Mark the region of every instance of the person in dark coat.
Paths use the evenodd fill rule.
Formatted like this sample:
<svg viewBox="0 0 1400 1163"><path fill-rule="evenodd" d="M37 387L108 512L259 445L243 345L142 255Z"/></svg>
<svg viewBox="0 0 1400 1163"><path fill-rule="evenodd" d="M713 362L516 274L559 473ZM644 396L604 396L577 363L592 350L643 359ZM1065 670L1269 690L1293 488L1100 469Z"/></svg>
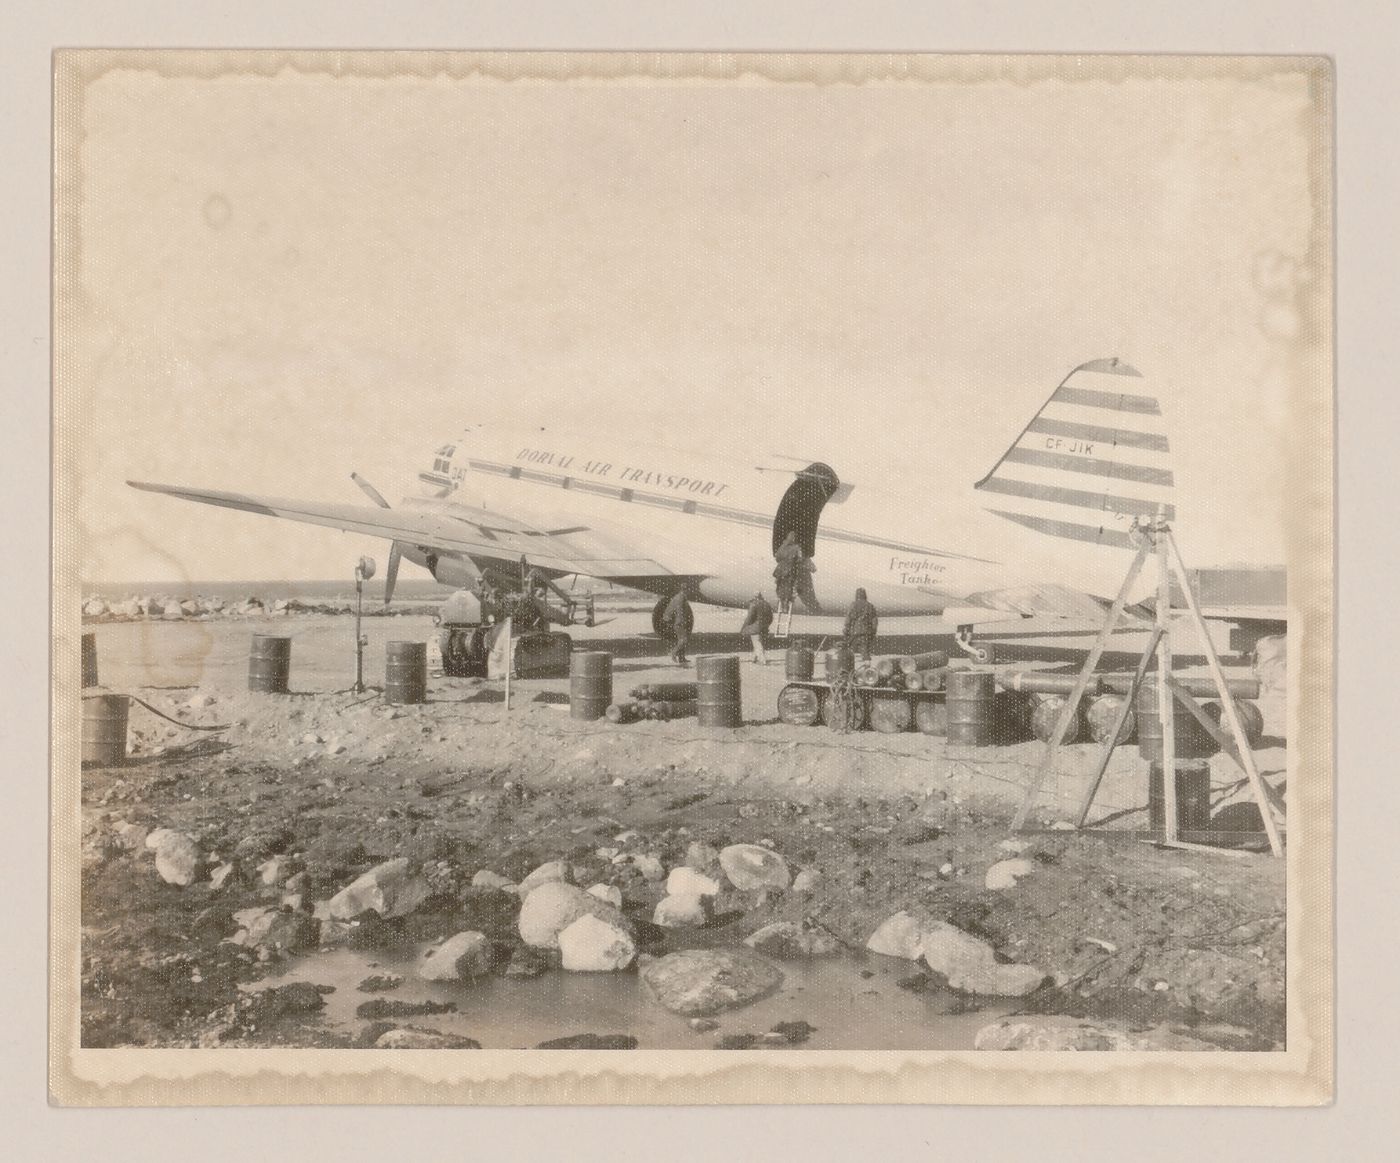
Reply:
<svg viewBox="0 0 1400 1163"><path fill-rule="evenodd" d="M686 651L693 626L693 610L683 591L678 591L667 604L663 613L662 622L673 642L673 648L670 655L672 661L681 666L688 666Z"/></svg>
<svg viewBox="0 0 1400 1163"><path fill-rule="evenodd" d="M767 666L764 637L771 625L774 615L773 609L766 600L761 591L755 595L748 607L745 621L740 630L741 639L747 638L753 650L752 663Z"/></svg>
<svg viewBox="0 0 1400 1163"><path fill-rule="evenodd" d="M773 574L776 583L777 595L780 608L790 607L797 582L800 565L803 559L802 549L797 540L796 533L789 531L775 553L775 567Z"/></svg>
<svg viewBox="0 0 1400 1163"><path fill-rule="evenodd" d="M844 640L847 646L864 661L869 661L878 627L878 615L873 605L869 602L864 588L858 588L855 593L855 599L848 612L844 630Z"/></svg>

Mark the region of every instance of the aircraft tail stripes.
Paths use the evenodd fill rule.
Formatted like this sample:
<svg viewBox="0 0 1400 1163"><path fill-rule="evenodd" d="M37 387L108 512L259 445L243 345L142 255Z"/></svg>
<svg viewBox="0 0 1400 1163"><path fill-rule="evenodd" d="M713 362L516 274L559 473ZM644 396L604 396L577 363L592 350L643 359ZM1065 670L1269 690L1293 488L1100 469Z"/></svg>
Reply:
<svg viewBox="0 0 1400 1163"><path fill-rule="evenodd" d="M1170 447L1157 397L1141 390L1141 373L1115 358L1083 364L1068 375L983 480L973 486L984 495L988 510L1009 521L1053 537L1119 548L1136 548L1128 535L1134 516L1152 517L1161 510L1168 521L1175 518Z"/></svg>

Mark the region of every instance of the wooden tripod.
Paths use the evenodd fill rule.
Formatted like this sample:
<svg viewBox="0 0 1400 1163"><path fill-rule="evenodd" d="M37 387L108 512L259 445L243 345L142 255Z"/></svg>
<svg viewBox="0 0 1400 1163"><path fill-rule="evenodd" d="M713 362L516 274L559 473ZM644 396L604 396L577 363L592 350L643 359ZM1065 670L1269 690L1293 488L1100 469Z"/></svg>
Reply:
<svg viewBox="0 0 1400 1163"><path fill-rule="evenodd" d="M1163 797L1165 813L1164 839L1177 844L1177 791L1175 773L1175 704L1179 702L1244 770L1260 812L1273 856L1282 857L1282 844L1272 810L1276 805L1282 814L1283 805L1261 777L1177 545L1168 524L1160 517L1136 526L1141 539L1139 549L1061 713L1044 758L1012 822L1012 831L1022 831L1032 808L1054 766L1057 754L1109 639L1120 620L1128 599L1150 553L1155 555L1158 565L1156 619L1151 638L1139 661L1132 683L1119 709L1077 813L1075 827L1082 829L1141 683L1156 655L1158 712L1163 734ZM1171 601L1170 578L1174 571L1202 644L1230 734L1213 722L1192 696L1173 679L1170 628Z"/></svg>

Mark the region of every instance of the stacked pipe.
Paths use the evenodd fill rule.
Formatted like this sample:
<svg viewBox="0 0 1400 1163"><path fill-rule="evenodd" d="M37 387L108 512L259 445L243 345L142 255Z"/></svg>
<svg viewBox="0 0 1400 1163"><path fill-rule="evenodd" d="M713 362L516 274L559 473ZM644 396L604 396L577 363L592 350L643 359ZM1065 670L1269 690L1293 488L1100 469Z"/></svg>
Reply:
<svg viewBox="0 0 1400 1163"><path fill-rule="evenodd" d="M857 686L865 688L879 688L910 691L938 691L944 689L948 667L948 657L945 652L936 651L918 655L881 659L861 664L854 670L854 680Z"/></svg>
<svg viewBox="0 0 1400 1163"><path fill-rule="evenodd" d="M629 691L629 701L610 705L605 714L611 722L624 724L646 719L660 721L696 716L698 712L698 691L696 682L643 683Z"/></svg>

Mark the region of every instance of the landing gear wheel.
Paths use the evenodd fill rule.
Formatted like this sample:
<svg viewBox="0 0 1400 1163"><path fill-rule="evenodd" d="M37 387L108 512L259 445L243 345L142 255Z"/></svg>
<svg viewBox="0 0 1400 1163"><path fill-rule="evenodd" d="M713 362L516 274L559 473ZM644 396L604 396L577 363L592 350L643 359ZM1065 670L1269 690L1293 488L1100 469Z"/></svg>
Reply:
<svg viewBox="0 0 1400 1163"><path fill-rule="evenodd" d="M670 597L663 596L657 600L652 612L651 621L654 633L660 637L666 637L663 621L664 613Z"/></svg>
<svg viewBox="0 0 1400 1163"><path fill-rule="evenodd" d="M955 637L955 642L958 648L969 656L976 663L980 665L988 665L994 660L994 644L974 645L972 641L974 627L970 625L957 626Z"/></svg>

